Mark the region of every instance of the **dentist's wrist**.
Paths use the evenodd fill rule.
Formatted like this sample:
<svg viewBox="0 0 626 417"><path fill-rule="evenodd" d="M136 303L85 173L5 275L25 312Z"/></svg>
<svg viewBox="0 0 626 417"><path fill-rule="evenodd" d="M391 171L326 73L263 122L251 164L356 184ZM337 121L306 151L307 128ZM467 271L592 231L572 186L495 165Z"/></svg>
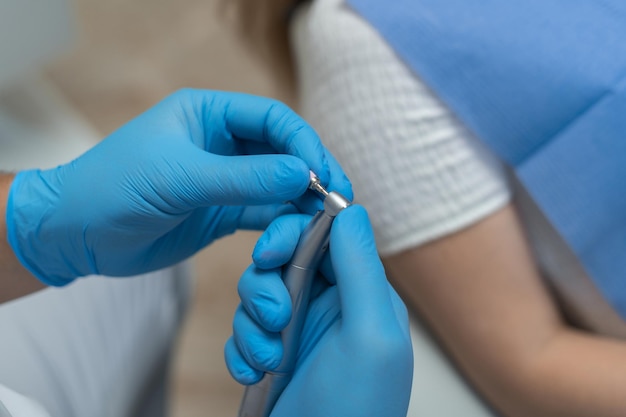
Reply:
<svg viewBox="0 0 626 417"><path fill-rule="evenodd" d="M36 279L20 262L9 244L7 233L6 214L9 192L15 176L14 174L4 174L0 173L0 303L20 297L41 289L45 287L42 282Z"/></svg>
<svg viewBox="0 0 626 417"><path fill-rule="evenodd" d="M53 219L59 208L59 197L60 191L54 179L54 170L46 171L36 170L20 171L14 178L9 189L6 212L7 239L17 259L29 272L43 283L50 286L64 286L81 274L74 270L69 263L72 259L61 252L61 248L65 246L67 231L71 229L71 225L62 225L64 230L57 227L50 227L54 223Z"/></svg>

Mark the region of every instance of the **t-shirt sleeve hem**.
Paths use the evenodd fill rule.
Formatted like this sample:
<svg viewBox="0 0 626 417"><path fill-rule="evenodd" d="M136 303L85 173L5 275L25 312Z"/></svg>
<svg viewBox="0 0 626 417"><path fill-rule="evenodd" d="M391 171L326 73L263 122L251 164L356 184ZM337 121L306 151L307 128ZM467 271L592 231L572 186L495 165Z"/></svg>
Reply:
<svg viewBox="0 0 626 417"><path fill-rule="evenodd" d="M457 213L452 215L445 221L434 223L431 227L410 229L406 233L402 235L379 240L378 245L379 255L383 257L395 255L407 250L412 249L460 231L488 217L510 203L511 199L511 192L506 189L501 192L495 194L489 199L485 200L482 204L469 208L465 208Z"/></svg>

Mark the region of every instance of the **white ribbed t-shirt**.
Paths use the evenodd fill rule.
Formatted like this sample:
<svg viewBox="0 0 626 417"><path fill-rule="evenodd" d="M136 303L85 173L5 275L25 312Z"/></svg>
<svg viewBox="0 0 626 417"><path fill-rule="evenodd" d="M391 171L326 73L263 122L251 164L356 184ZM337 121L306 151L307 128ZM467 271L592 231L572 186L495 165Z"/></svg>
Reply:
<svg viewBox="0 0 626 417"><path fill-rule="evenodd" d="M506 177L500 164L491 154L410 71L371 27L337 0L322 0L316 2L296 24L293 36L299 67L302 111L340 162L353 182L356 199L364 204L370 212L381 254L389 255L461 229L492 213L510 200Z"/></svg>

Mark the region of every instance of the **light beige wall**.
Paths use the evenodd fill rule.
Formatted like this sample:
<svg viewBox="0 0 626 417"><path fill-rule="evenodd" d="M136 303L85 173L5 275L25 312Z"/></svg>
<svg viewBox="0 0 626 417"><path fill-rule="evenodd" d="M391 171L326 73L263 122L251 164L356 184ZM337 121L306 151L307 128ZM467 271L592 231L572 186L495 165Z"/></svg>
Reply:
<svg viewBox="0 0 626 417"><path fill-rule="evenodd" d="M1 0L0 5L0 55L1 59L0 72L0 88L9 83L13 82L15 78L50 59L70 44L73 32L73 27L68 0Z"/></svg>
<svg viewBox="0 0 626 417"><path fill-rule="evenodd" d="M255 94L273 96L290 102L290 94L272 81L266 69L260 66L246 54L230 28L219 22L225 20L217 14L217 0L73 0L77 11L79 30L76 48L52 66L49 72L69 97L101 131L108 132L175 89L187 87L243 91Z"/></svg>

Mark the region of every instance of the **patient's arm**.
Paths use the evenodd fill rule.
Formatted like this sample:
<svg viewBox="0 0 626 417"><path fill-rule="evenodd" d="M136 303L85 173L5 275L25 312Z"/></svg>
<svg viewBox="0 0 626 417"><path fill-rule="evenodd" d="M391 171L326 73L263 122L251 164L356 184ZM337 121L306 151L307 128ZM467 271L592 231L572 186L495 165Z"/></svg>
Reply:
<svg viewBox="0 0 626 417"><path fill-rule="evenodd" d="M625 416L626 409L626 343L571 329L562 320L534 265L514 208L509 205L474 226L452 235L385 259L387 270L407 302L421 312L460 367L492 404L507 417L590 417Z"/></svg>
<svg viewBox="0 0 626 417"><path fill-rule="evenodd" d="M494 167L493 156L456 120L454 116L402 62L374 30L338 0L319 0L303 5L293 20L293 42L298 64L304 115L311 121L353 181L355 196L367 207L378 234L379 249L387 254L411 247L416 248L386 258L387 270L409 303L421 311L465 373L481 391L506 417L582 416L587 417L626 416L626 344L577 332L564 325L533 264L513 208L504 208L509 195L504 174ZM422 243L446 235L430 244Z"/></svg>
<svg viewBox="0 0 626 417"><path fill-rule="evenodd" d="M6 174L0 174L0 303L29 294L45 287L42 283L29 273L20 263L16 257L7 240L6 217L6 208L9 189L14 175Z"/></svg>

